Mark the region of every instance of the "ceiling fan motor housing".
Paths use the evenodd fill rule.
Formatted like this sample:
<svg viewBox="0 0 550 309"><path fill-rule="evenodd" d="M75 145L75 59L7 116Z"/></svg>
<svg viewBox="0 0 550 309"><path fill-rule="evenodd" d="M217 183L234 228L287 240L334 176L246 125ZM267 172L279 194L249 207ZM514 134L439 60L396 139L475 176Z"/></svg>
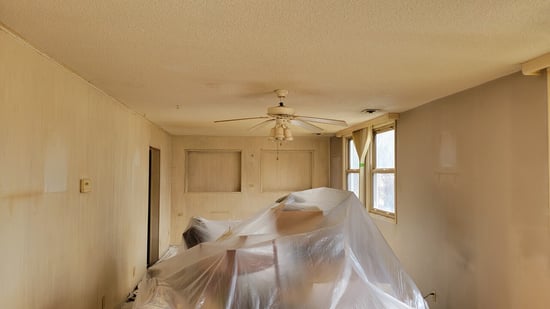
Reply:
<svg viewBox="0 0 550 309"><path fill-rule="evenodd" d="M294 109L289 107L283 106L276 106L274 107L269 107L268 110L268 115L275 117L280 116L290 116L294 115Z"/></svg>

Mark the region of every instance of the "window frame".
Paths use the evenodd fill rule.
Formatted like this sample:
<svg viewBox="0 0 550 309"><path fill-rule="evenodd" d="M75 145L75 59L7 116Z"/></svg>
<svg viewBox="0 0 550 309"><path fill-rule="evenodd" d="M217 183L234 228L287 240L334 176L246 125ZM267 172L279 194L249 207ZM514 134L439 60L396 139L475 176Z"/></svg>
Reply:
<svg viewBox="0 0 550 309"><path fill-rule="evenodd" d="M360 171L361 165L364 164L359 156L358 161L359 165L357 169L352 169L350 166L350 146L353 141L351 136L347 136L343 139L344 141L344 153L345 157L344 164L344 189L353 192L349 188L348 178L349 174L357 174L359 179L359 193L357 197L362 200L361 193L361 186L363 182Z"/></svg>
<svg viewBox="0 0 550 309"><path fill-rule="evenodd" d="M388 219L395 223L397 223L397 171L397 145L396 141L397 137L397 128L395 120L373 127L372 130L372 140L367 157L367 168L366 172L367 176L366 187L367 197L367 208L368 212ZM375 208L374 205L374 178L376 174L394 174L394 212L390 212ZM386 132L394 129L394 168L378 168L375 166L376 160L376 138L377 134Z"/></svg>

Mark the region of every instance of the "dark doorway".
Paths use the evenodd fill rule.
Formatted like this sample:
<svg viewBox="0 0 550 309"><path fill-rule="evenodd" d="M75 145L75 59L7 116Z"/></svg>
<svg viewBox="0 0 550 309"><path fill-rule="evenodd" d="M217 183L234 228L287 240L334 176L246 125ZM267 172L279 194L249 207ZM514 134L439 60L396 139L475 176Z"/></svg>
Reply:
<svg viewBox="0 0 550 309"><path fill-rule="evenodd" d="M160 193L160 150L152 147L150 147L149 154L149 191L148 214L148 227L147 250L147 265L150 266L159 260L159 227Z"/></svg>

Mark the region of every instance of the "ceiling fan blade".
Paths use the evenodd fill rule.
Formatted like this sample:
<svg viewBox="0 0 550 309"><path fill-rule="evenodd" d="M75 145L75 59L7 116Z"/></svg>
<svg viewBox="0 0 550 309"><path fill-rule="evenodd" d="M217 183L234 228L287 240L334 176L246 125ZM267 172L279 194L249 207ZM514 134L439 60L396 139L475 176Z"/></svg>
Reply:
<svg viewBox="0 0 550 309"><path fill-rule="evenodd" d="M323 129L319 127L309 123L303 120L299 119L290 119L289 122L294 125L298 126L313 132L318 133L323 131Z"/></svg>
<svg viewBox="0 0 550 309"><path fill-rule="evenodd" d="M248 129L250 132L258 129L265 126L270 123L276 120L274 119L270 119L263 121Z"/></svg>
<svg viewBox="0 0 550 309"><path fill-rule="evenodd" d="M295 116L295 118L307 121L321 123L333 125L342 126L347 127L348 125L345 121L341 120L332 119L315 117L301 116Z"/></svg>
<svg viewBox="0 0 550 309"><path fill-rule="evenodd" d="M260 119L266 119L270 117L266 116L260 116L258 117L240 118L233 119L219 120L213 122L215 123L226 122L239 121L243 120Z"/></svg>

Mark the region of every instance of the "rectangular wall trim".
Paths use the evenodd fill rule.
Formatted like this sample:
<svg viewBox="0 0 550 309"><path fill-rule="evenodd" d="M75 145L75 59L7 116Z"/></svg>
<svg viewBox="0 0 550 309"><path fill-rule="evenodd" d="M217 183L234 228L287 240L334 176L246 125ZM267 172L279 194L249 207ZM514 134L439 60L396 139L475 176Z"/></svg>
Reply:
<svg viewBox="0 0 550 309"><path fill-rule="evenodd" d="M241 192L242 186L241 187L242 179L241 181L242 154L241 150L186 150L185 154L186 160L186 192Z"/></svg>

